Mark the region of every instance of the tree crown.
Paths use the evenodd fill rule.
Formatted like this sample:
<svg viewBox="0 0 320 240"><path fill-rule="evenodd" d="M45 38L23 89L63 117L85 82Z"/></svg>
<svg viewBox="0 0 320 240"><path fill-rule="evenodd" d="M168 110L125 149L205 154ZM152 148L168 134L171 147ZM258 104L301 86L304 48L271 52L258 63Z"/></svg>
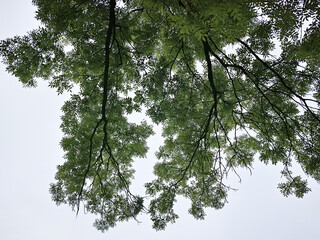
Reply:
<svg viewBox="0 0 320 240"><path fill-rule="evenodd" d="M174 203L178 194L191 200L190 214L199 220L205 217L205 208L222 208L226 202L228 192L231 188L224 181L228 173L237 173L237 168L242 167L250 170L254 159L273 164L283 163L284 168L282 173L288 181L278 185L280 191L286 196L293 194L300 198L310 190L301 176L294 176L290 168L293 161L299 163L307 175L320 181L320 84L319 80L320 20L320 5L318 1L204 0L161 0L108 1L86 0L32 0L38 8L36 18L42 22L41 27L24 36L18 36L0 41L0 53L8 71L17 77L25 86L34 87L38 78L44 79L61 94L76 86L80 89L64 103L61 128L64 134L61 145L65 153L65 162L57 168L56 181L49 189L56 204L67 203L78 212L81 202L87 211L99 215L94 225L101 231L115 226L117 222L136 218L142 212L149 213L156 230L164 229L168 222L174 222L178 216L174 211ZM155 180L146 184L146 195L152 198L147 205L144 197L131 193L130 184L134 176L133 162L136 157L144 157L148 150L146 140L153 132L152 127L145 122L134 124L127 119L129 114L144 110L153 122L163 126L164 143L156 154L159 160L154 167ZM273 55L276 48L279 54Z"/></svg>

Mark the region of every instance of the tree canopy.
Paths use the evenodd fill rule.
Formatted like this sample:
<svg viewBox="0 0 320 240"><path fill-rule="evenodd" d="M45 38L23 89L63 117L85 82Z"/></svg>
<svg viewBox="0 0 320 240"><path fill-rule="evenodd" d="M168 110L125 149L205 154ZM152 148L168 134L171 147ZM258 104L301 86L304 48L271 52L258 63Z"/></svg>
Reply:
<svg viewBox="0 0 320 240"><path fill-rule="evenodd" d="M37 7L36 18L42 22L40 28L23 35L0 41L0 54L9 72L18 77L24 86L34 87L39 78L48 81L50 87L56 88L59 94L78 88L64 104L61 128L64 134L61 145L65 153L65 162L57 167L56 180L50 187L53 200L58 204L68 204L77 212L82 204L85 210L99 216L93 225L103 231L115 226L117 222L136 218L142 212L149 214L155 229L164 229L169 222L173 222L179 217L174 211L174 204L178 195L188 198L192 202L189 211L196 219L204 219L206 208L222 208L226 203L228 191L233 187L224 184L228 174L237 174L237 168L247 168L250 172L253 161L258 159L267 164L282 164L284 168L281 173L288 180L278 186L285 197L291 194L301 197L310 190L305 179L292 173L292 163L297 162L308 176L320 181L320 20L320 1L200 0L122 0L32 0ZM130 122L128 117L131 113L142 111L151 118L154 124L162 124L164 143L156 154L158 161L154 167L155 180L145 184L146 196L139 196L129 189L135 172L131 164L138 157L144 157L148 151L147 140L153 133L152 126L145 121L138 124Z"/></svg>

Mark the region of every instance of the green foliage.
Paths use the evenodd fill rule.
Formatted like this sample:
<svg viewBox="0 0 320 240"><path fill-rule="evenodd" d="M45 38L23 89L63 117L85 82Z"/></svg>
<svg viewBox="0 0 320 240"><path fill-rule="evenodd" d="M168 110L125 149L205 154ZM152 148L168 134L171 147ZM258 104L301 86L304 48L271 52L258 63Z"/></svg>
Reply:
<svg viewBox="0 0 320 240"><path fill-rule="evenodd" d="M178 216L173 209L178 195L188 198L192 202L189 211L196 219L204 219L206 208L221 209L227 201L227 193L232 188L224 183L227 175L241 167L251 171L253 161L257 159L265 163L282 164L285 169L281 172L288 180L278 186L285 197L291 194L301 197L310 190L301 176L293 176L290 169L293 162L299 163L306 174L320 182L320 124L319 19L320 5L313 1L197 0L158 1L152 0L116 1L74 0L33 0L38 9L35 17L42 22L42 27L21 37L17 36L0 42L0 53L8 71L17 77L26 86L35 86L38 78L45 79L59 94L77 87L78 92L71 95L62 108L61 127L64 134L61 145L65 153L65 162L58 166L55 183L51 184L50 191L56 204L68 204L77 212L82 203L86 211L99 215L93 226L104 232L119 222L137 218L141 212L149 214L156 230L163 230L169 222L174 223ZM154 167L155 180L145 184L147 198L132 193L129 187L135 173L132 164L136 157L145 157L148 150L146 140L153 133L152 128L145 122L133 125L126 116L146 108L146 113L154 123L163 125L164 143L156 154L158 161ZM280 43L280 54L272 56L276 41ZM301 28L309 24L302 35ZM228 47L232 47L235 53L229 53ZM204 71L199 71L199 64L203 65Z"/></svg>

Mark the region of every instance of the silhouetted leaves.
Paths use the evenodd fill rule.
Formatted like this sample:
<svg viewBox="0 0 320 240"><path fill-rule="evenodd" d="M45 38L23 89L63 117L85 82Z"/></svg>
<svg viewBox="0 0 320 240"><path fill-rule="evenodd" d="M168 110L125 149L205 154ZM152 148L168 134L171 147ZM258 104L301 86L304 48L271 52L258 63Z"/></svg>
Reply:
<svg viewBox="0 0 320 240"><path fill-rule="evenodd" d="M38 78L45 79L60 94L66 91L74 91L62 107L61 128L64 134L61 145L65 153L65 162L58 166L55 183L51 184L50 191L56 204L68 204L77 212L82 203L85 210L99 216L94 224L97 229L104 231L122 221L134 219L142 212L149 214L156 230L164 229L169 222L174 223L179 216L173 210L178 194L191 200L189 212L197 219L204 219L206 208L222 208L227 201L227 193L232 188L224 183L227 175L233 173L240 167L252 170L253 160L258 159L264 163L281 164L285 167L281 173L288 181L278 186L284 196L294 195L301 197L310 190L301 176L293 176L291 168L293 162L298 162L306 174L320 182L320 129L319 14L320 10L318 1L251 1L239 0L235 1L189 0L173 1L137 0L131 1L99 0L33 0L37 7L36 18L42 22L42 27L21 37L17 36L0 42L0 52L8 71L17 77L26 86L35 86ZM131 193L130 186L135 171L132 166L134 159L147 154L147 138L153 133L152 128L144 121L139 124L131 123L127 116L143 109L155 124L162 124L164 143L155 155L159 159L154 168L155 180L145 184L147 198Z"/></svg>

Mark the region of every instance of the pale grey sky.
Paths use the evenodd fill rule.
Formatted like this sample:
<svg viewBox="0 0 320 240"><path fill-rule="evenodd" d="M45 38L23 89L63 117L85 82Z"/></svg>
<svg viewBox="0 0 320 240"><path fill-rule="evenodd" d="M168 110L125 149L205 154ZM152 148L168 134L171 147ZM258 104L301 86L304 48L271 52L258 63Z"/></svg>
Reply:
<svg viewBox="0 0 320 240"><path fill-rule="evenodd" d="M277 188L277 184L281 181L280 172L281 166L266 166L258 162L255 164L252 176L246 171L242 171L242 183L233 185L240 190L236 192L230 192L229 203L221 210L207 209L208 215L204 221L197 221L186 213L189 206L188 200L180 199L177 204L177 211L180 216L176 224L168 226L165 231L157 232L151 228L151 223L146 216L139 218L143 222L139 224L133 221L121 223L115 228L105 233L101 233L92 227L94 216L81 214L77 217L68 206L57 206L52 201L48 191L49 185L53 180L57 165L63 161L63 153L59 145L62 135L59 129L61 113L60 109L67 95L58 96L53 89L49 89L45 83L40 81L38 87L33 89L24 88L16 79L5 72L5 67L1 63L0 68L0 187L0 239L7 240L84 240L91 239L100 240L105 239L156 240L164 239L168 240L179 239L189 240L193 239L244 240L268 240L273 239L296 240L315 240L320 239L319 217L320 213L320 186L310 179L311 192L303 200L292 197L286 198L281 195ZM35 8L31 5L31 0L0 0L0 39L23 34L37 27L37 23L34 19ZM144 181L150 180L154 158L151 152L146 159L139 160L136 164L138 168L136 182L141 185ZM155 149L159 139L157 135L149 140L151 151ZM141 191L141 186L135 188Z"/></svg>

